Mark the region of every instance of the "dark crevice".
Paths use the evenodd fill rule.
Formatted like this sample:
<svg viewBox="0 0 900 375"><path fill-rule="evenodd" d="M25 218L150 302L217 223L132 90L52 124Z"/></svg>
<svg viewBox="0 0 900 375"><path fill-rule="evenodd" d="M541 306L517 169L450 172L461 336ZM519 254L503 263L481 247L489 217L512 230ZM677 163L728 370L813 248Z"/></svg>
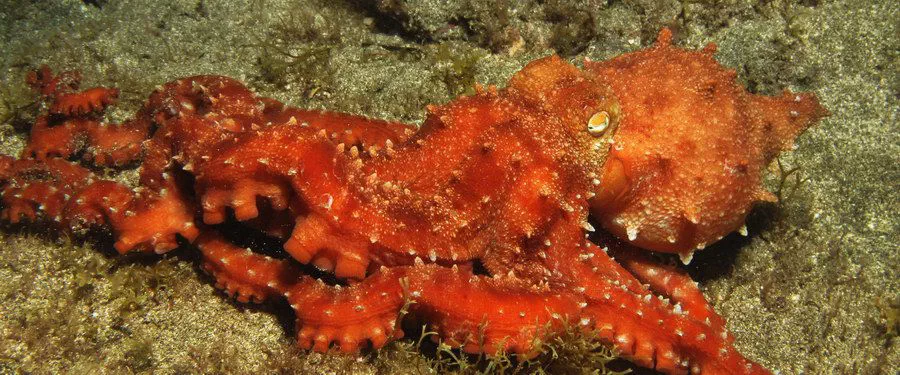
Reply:
<svg viewBox="0 0 900 375"><path fill-rule="evenodd" d="M424 33L418 32L407 26L410 22L409 18L400 12L390 10L401 7L399 0L387 0L383 1L375 0L363 0L361 1L350 1L346 2L349 9L372 18L376 30L383 34L397 36L412 43L421 44L434 42L434 40Z"/></svg>

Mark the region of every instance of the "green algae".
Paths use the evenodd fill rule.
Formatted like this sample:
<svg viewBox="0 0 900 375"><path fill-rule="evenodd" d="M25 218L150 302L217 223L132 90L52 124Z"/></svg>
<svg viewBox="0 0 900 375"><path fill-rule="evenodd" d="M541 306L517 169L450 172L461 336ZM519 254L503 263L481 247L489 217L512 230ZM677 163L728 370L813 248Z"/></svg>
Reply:
<svg viewBox="0 0 900 375"><path fill-rule="evenodd" d="M900 5L893 1L629 1L564 0L499 2L457 1L261 1L83 2L59 0L1 5L0 12L0 153L17 155L33 117L33 98L23 83L24 72L46 62L55 69L79 69L85 74L85 86L104 84L121 87L123 98L110 117L119 121L134 112L155 85L191 74L223 74L244 80L261 93L302 107L331 109L412 122L421 121L425 104L445 102L470 90L474 82L501 85L526 62L555 51L575 61L605 58L650 44L662 26L675 28L677 44L695 48L716 41L719 61L737 70L741 81L756 93L776 94L783 88L814 91L833 115L799 138L797 151L782 157L770 172L769 189L782 191L783 202L757 208L748 220L749 238L733 236L697 255L690 269L736 336L739 350L768 368L786 373L896 373L900 368L896 314L900 291L900 195L900 133L898 127ZM293 345L291 311L278 304L251 306L229 302L196 267L189 248L161 259L111 256L102 246L73 244L5 229L0 247L0 373L409 373L487 371L515 365L500 359L493 365L448 352L408 339L357 358L303 352ZM606 358L591 340L567 337L556 345L557 358L540 358L529 370L562 373L599 371Z"/></svg>

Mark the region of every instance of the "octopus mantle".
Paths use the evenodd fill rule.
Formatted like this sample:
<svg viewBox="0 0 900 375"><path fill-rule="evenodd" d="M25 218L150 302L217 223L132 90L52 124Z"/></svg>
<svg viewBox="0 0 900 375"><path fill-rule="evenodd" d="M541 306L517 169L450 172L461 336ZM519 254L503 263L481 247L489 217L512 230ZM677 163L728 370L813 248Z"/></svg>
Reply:
<svg viewBox="0 0 900 375"><path fill-rule="evenodd" d="M533 61L512 77L506 89L478 87L478 93L441 106L429 106L427 120L419 127L344 114L296 109L256 95L234 79L218 76L195 76L168 83L155 90L133 119L121 124L103 123L100 114L119 92L104 87L78 91L79 74L41 69L26 77L49 109L34 123L29 143L20 158L0 157L1 218L7 222L38 221L68 232L96 228L112 231L117 251L169 251L179 246L179 236L202 252L202 266L223 290L241 302L286 299L295 310L297 338L301 347L355 353L362 345L378 348L403 335L397 324L403 309L430 326L444 342L468 352L535 354L543 337L573 326L593 331L636 364L669 373L767 373L734 349L732 336L687 274L675 266L657 264L636 247L681 254L687 260L693 251L740 227L753 201L773 199L760 187L761 169L803 130L826 114L812 95L754 96L735 83L735 73L719 66L712 57L714 45L696 53L671 46L671 33L664 29L655 47L578 68L554 56ZM101 179L81 164L120 167L141 161L139 187ZM246 248L245 233L281 241L281 250ZM607 231L588 241L590 210Z"/></svg>

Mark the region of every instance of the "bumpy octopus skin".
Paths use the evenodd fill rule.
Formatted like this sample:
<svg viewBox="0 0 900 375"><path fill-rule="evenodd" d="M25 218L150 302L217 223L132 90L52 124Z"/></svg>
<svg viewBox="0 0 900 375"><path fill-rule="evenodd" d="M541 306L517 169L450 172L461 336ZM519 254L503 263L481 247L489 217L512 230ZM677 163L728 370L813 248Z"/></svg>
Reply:
<svg viewBox="0 0 900 375"><path fill-rule="evenodd" d="M780 151L792 148L796 136L828 113L811 93L796 94L786 91L779 97L751 95L735 81L736 73L721 66L714 60L715 45L711 44L701 51L682 50L671 45L671 32L663 29L655 46L598 63L587 63L585 68L614 89L624 114L602 174L603 186L593 204L593 213L606 229L640 247L657 251L679 253L687 263L694 252L740 228L745 233L744 221L754 202L775 201L776 197L761 186L762 171Z"/></svg>
<svg viewBox="0 0 900 375"><path fill-rule="evenodd" d="M403 335L397 321L405 316L425 323L446 343L470 353L536 355L543 338L571 326L593 331L638 365L669 373L743 374L768 372L735 351L732 337L690 277L676 266L660 265L633 245L678 252L735 229L758 194L759 168L800 131L824 113L811 96L769 98L747 95L707 52L690 52L671 47L665 30L657 47L579 69L554 56L533 61L511 78L506 89L478 87L478 94L431 107L421 128L345 114L296 109L257 95L233 79L217 76L192 76L159 86L131 121L118 125L100 125L99 113L109 102L96 99L97 91L77 92L79 74L67 71L56 76L45 67L26 78L50 106L50 113L39 118L22 158L0 156L1 218L7 222L40 221L69 232L102 227L112 231L116 250L166 252L178 247L180 237L201 251L201 267L215 278L217 286L242 303L284 299L295 309L298 345L314 350L353 353L366 346L379 348ZM142 158L138 188L100 178L73 160L81 153L98 165L123 165ZM657 246L672 218L686 207L701 207L694 230L679 232L674 245ZM676 208L654 209L659 219L644 217L636 237L616 221L648 202L668 202ZM282 243L282 254L230 240L234 227ZM586 240L591 209L610 231ZM716 120L700 120L695 112L709 111L711 105L690 93L730 107L709 114ZM714 203L699 190L710 185L733 197ZM690 158L743 171L730 175L697 166ZM88 110L53 110L53 102L89 102ZM648 73L668 79L654 91L641 79ZM678 190L683 174L692 176L695 185ZM673 119L683 119L668 133L659 132ZM688 131L698 123L708 126L705 131ZM330 273L336 282L319 279L322 272ZM672 193L687 194L674 202Z"/></svg>
<svg viewBox="0 0 900 375"><path fill-rule="evenodd" d="M29 142L20 157L42 160L53 157L69 158L80 154L83 158L101 166L121 166L138 160L141 153L140 143L148 137L149 129L144 124L133 122L122 124L109 124L100 120L99 116L108 105L114 104L118 96L118 89L98 87L78 92L81 76L78 72L67 71L55 76L48 66L44 66L28 74L25 81L45 99L48 105L48 113L39 116L32 127Z"/></svg>

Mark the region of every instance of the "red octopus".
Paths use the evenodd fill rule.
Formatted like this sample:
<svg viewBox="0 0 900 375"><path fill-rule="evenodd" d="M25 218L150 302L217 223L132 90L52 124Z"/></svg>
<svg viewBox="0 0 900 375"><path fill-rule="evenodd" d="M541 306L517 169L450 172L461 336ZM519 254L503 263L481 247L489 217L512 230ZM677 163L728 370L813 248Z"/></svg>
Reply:
<svg viewBox="0 0 900 375"><path fill-rule="evenodd" d="M770 98L747 94L712 57L712 47L697 53L672 47L667 29L654 47L580 69L554 56L533 61L512 77L506 89L478 87L478 94L429 108L421 128L345 114L300 110L257 95L232 78L199 75L167 83L154 92L133 119L121 125L100 123L98 115L115 97L116 90L97 88L79 92L77 73L52 74L46 67L28 77L28 82L47 99L49 113L39 118L21 158L0 157L1 219L11 222L44 220L67 232L104 227L114 234L116 250L166 252L179 246L178 237L200 249L203 267L223 290L243 303L285 298L295 310L299 345L318 351L356 352L363 345L378 348L403 335L397 323L403 309L429 325L444 342L468 352L535 354L541 338L572 326L594 331L636 364L668 373L744 374L768 372L733 349L733 337L687 274L674 266L659 265L628 243L601 233L595 243L587 239L590 209L613 235L653 250L684 252L738 228L752 200L768 198L759 188L760 169L805 128L826 114L811 94ZM127 165L142 159L139 187L101 179L71 159L81 154L101 165ZM235 230L281 241L283 253L251 247L231 234Z"/></svg>

